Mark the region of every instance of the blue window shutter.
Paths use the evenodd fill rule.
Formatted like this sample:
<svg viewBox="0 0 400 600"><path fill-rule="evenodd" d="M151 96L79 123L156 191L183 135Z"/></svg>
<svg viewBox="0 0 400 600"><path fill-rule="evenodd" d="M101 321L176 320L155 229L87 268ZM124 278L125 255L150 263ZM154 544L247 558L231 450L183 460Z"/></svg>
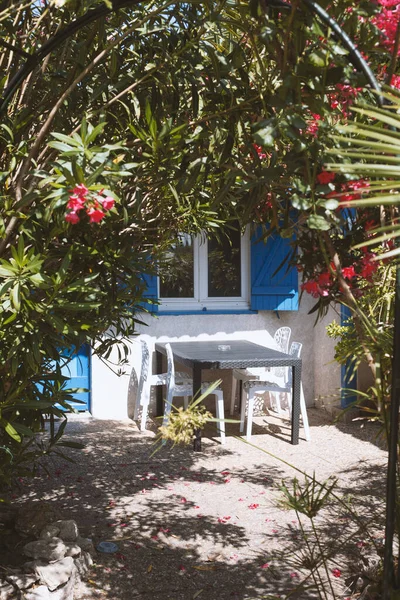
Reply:
<svg viewBox="0 0 400 600"><path fill-rule="evenodd" d="M146 298L153 300L158 300L158 279L156 275L144 274L142 276L147 288L143 296ZM145 301L144 306L149 312L153 313L158 312L158 305L146 302Z"/></svg>
<svg viewBox="0 0 400 600"><path fill-rule="evenodd" d="M282 238L275 234L269 237L266 242L260 241L261 229L258 228L253 237L251 245L251 310L298 310L298 274L295 266L288 269L286 264L278 270L284 260L292 250L290 239Z"/></svg>

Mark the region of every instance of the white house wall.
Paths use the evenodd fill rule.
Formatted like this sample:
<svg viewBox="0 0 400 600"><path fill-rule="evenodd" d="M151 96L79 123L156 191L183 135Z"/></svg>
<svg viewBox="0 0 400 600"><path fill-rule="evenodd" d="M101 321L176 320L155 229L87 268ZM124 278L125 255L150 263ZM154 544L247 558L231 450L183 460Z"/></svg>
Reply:
<svg viewBox="0 0 400 600"><path fill-rule="evenodd" d="M130 362L124 369L126 374L117 376L94 355L92 361L92 379L91 412L96 418L111 419L123 419L132 416L136 390L135 380L140 374L141 355L139 339L142 335L152 347L156 341L221 340L245 339L266 346L273 346L273 336L277 328L288 325L292 330L291 340L303 343L302 355L303 363L302 381L307 405L313 406L320 396L328 396L340 388L340 368L333 362L332 341L325 334L324 327L320 325L315 328L315 314L309 315L307 313L315 301L306 295L302 299L299 311L280 312L278 317L273 311L261 311L257 314L221 315L206 314L202 315L157 316L145 315L144 320L148 326L138 326L138 337L132 340ZM205 374L208 380L222 377L227 407L230 401L231 381L230 370ZM129 377L134 366L133 377Z"/></svg>

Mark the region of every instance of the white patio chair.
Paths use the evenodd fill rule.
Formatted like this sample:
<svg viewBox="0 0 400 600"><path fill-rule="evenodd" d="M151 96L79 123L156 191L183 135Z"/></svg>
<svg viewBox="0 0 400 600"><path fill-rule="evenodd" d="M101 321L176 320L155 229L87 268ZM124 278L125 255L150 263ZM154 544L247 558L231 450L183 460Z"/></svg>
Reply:
<svg viewBox="0 0 400 600"><path fill-rule="evenodd" d="M250 441L251 435L255 395L259 393L264 393L265 391L279 393L283 392L291 396L288 398L289 416L291 416L292 404L292 369L288 367L288 375L286 383L280 384L273 381L265 380L268 376L268 372L265 373L264 380L260 379L256 380L248 380L244 383L243 388L247 395L247 401L242 401L241 415L240 432L244 432L244 425L247 405L247 414L246 439ZM305 401L304 396L302 383L300 383L300 413L302 418L306 441L310 441L310 433ZM292 342L289 354L299 359L301 352L302 344L297 342Z"/></svg>
<svg viewBox="0 0 400 600"><path fill-rule="evenodd" d="M163 426L167 424L172 407L174 397L184 397L184 407L188 408L189 398L193 393L193 382L191 378L184 381L177 381L177 375L175 372L173 354L170 344L166 344L167 360L168 365L167 374L167 394L164 412ZM209 394L215 396L216 402L217 432L219 432L221 440L221 444L225 443L224 401L223 396L223 390L218 387ZM202 393L205 393L210 384L209 382L203 382L201 388Z"/></svg>
<svg viewBox="0 0 400 600"><path fill-rule="evenodd" d="M243 382L257 379L264 376L267 371L272 378L283 378L285 374L285 367L279 367L268 369L261 367L262 368L233 369L232 374L232 383L230 415L234 414L235 403L236 399L237 385L238 380ZM274 335L274 342L276 349L284 353L288 353L289 345L289 341L291 333L291 328L286 326L277 329ZM277 401L278 412L281 412L280 405Z"/></svg>
<svg viewBox="0 0 400 600"><path fill-rule="evenodd" d="M138 380L138 385L136 401L134 411L134 420L138 420L140 409L142 406L142 412L139 427L140 431L145 430L148 415L148 411L152 386L167 385L167 373L159 374L151 374L151 365L149 348L147 342L140 339L142 356L140 376ZM177 372L175 378L177 382L190 381L190 377L187 373Z"/></svg>

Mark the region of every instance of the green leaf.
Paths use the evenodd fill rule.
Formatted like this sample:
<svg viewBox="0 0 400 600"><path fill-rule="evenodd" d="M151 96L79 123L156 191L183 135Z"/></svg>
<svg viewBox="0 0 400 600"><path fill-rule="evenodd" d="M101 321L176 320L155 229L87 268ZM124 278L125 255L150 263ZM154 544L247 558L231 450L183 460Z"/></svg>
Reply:
<svg viewBox="0 0 400 600"><path fill-rule="evenodd" d="M72 145L73 147L78 148L82 147L82 143L79 137L78 139L63 134L54 132L51 135L58 140L68 145Z"/></svg>
<svg viewBox="0 0 400 600"><path fill-rule="evenodd" d="M97 125L91 132L87 137L85 141L87 145L88 145L98 137L104 130L107 124L106 122L102 122Z"/></svg>
<svg viewBox="0 0 400 600"><path fill-rule="evenodd" d="M310 215L307 220L308 226L312 229L320 230L325 231L329 230L331 226L323 216L317 215Z"/></svg>
<svg viewBox="0 0 400 600"><path fill-rule="evenodd" d="M266 147L270 147L274 145L274 141L276 128L274 123L266 121L262 121L258 126L258 128L254 131L253 136L256 143Z"/></svg>
<svg viewBox="0 0 400 600"><path fill-rule="evenodd" d="M68 152L72 152L70 151L77 152L71 146L61 142L55 142L50 142L49 141L48 146L57 150L63 153Z"/></svg>
<svg viewBox="0 0 400 600"><path fill-rule="evenodd" d="M317 201L317 205L322 207L328 210L335 210L339 205L339 201L334 199L321 199Z"/></svg>
<svg viewBox="0 0 400 600"><path fill-rule="evenodd" d="M304 196L300 196L297 194L292 194L291 198L291 202L294 208L298 210L308 210L312 205L311 199Z"/></svg>
<svg viewBox="0 0 400 600"><path fill-rule="evenodd" d="M14 307L17 311L19 311L21 307L20 292L20 283L18 282L12 289L10 294L12 303L13 303Z"/></svg>
<svg viewBox="0 0 400 600"><path fill-rule="evenodd" d="M309 60L311 63L313 65L320 68L327 66L327 53L321 50L320 50L312 52L309 56Z"/></svg>
<svg viewBox="0 0 400 600"><path fill-rule="evenodd" d="M0 419L0 423L4 428L6 432L11 438L20 443L22 441L21 437L14 427L9 422L4 420L5 419Z"/></svg>

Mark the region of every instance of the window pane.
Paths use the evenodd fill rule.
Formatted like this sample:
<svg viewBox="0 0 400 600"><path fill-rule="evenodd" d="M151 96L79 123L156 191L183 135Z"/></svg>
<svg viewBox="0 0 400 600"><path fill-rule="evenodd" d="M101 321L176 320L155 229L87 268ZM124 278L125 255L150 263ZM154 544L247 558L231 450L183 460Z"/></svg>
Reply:
<svg viewBox="0 0 400 600"><path fill-rule="evenodd" d="M240 251L241 245L241 234L239 229L229 231L229 237L224 237L219 241L211 238L208 242L208 297L241 297L241 255Z"/></svg>
<svg viewBox="0 0 400 600"><path fill-rule="evenodd" d="M160 298L194 298L194 264L193 241L190 235L182 234L179 239L166 254L159 270L160 280Z"/></svg>

